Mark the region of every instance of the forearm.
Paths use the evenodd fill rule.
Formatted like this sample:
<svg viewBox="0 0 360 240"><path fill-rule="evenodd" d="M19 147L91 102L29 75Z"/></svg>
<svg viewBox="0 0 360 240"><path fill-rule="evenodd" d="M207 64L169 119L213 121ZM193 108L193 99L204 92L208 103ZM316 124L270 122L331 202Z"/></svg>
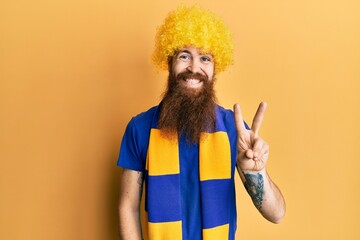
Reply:
<svg viewBox="0 0 360 240"><path fill-rule="evenodd" d="M141 231L140 227L139 210L132 210L128 208L123 207L119 207L119 232L120 240L141 240Z"/></svg>
<svg viewBox="0 0 360 240"><path fill-rule="evenodd" d="M285 202L283 197L279 189L273 182L270 178L265 169L264 169L259 172L243 171L239 168L238 171L242 181L254 204L261 214L268 220L274 223L279 223L285 215Z"/></svg>
<svg viewBox="0 0 360 240"><path fill-rule="evenodd" d="M139 172L127 169L122 169L120 176L120 187L118 208L119 214L119 232L120 240L141 240L141 234L139 210L142 188L142 172Z"/></svg>

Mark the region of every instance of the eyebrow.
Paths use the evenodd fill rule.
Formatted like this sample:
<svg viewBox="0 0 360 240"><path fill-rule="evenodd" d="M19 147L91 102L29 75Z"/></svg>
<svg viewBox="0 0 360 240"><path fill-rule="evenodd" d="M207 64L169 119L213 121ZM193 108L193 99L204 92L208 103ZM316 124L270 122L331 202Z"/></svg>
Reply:
<svg viewBox="0 0 360 240"><path fill-rule="evenodd" d="M180 50L177 54L177 55L181 53L186 53L190 54L192 53L188 50Z"/></svg>
<svg viewBox="0 0 360 240"><path fill-rule="evenodd" d="M189 50L183 49L185 50L181 50L176 53L176 56L182 53L185 53L192 54ZM199 55L205 56L209 56L209 57L213 58L213 55L209 53L204 53L200 52Z"/></svg>

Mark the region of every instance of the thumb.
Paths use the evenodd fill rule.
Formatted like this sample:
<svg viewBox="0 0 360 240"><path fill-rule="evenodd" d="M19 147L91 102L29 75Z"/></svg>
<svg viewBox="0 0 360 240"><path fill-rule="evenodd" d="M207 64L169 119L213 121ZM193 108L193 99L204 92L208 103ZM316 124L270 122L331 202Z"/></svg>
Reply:
<svg viewBox="0 0 360 240"><path fill-rule="evenodd" d="M252 149L247 149L245 153L245 156L250 159L252 159L254 156L254 151L253 153Z"/></svg>

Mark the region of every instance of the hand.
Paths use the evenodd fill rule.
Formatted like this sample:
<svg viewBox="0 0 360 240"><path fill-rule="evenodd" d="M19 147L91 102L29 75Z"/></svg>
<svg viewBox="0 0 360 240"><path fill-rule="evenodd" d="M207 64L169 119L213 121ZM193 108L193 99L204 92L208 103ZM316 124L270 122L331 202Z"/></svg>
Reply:
<svg viewBox="0 0 360 240"><path fill-rule="evenodd" d="M250 130L246 130L244 123L239 103L234 105L234 113L237 132L238 136L237 143L237 148L238 152L237 157L237 164L239 168L243 171L254 171L258 172L264 169L269 155L269 146L263 139L258 136L258 132L261 125L262 121L266 108L267 104L265 102L261 102L254 117L252 125Z"/></svg>

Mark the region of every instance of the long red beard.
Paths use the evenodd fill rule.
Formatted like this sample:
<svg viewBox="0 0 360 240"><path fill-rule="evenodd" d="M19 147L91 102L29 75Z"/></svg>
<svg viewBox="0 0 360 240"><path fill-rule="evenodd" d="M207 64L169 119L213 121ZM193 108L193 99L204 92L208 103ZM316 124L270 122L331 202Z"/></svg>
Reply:
<svg viewBox="0 0 360 240"><path fill-rule="evenodd" d="M169 72L168 86L163 98L158 126L166 138L173 139L177 136L185 135L188 142L191 143L198 143L201 132L210 132L214 130L215 126L215 112L216 98L214 88L214 83L215 79L209 81L206 76L198 74L192 74L188 72L182 73L176 77L172 72ZM187 77L191 78L190 76L201 79L203 82L201 89L191 89L182 85L181 80Z"/></svg>

